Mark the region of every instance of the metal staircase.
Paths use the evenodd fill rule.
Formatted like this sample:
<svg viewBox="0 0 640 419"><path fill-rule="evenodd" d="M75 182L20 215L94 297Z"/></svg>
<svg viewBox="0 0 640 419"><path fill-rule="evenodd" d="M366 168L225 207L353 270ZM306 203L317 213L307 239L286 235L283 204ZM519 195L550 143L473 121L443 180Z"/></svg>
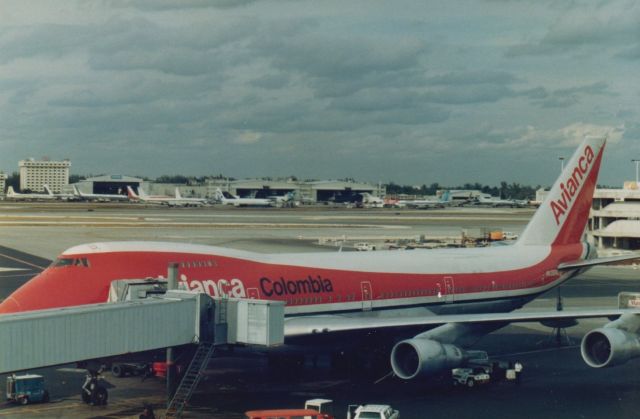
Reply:
<svg viewBox="0 0 640 419"><path fill-rule="evenodd" d="M186 405L191 397L201 378L203 372L206 368L209 360L213 354L215 346L214 343L202 342L198 347L189 366L184 375L172 399L168 404L165 418L180 418Z"/></svg>

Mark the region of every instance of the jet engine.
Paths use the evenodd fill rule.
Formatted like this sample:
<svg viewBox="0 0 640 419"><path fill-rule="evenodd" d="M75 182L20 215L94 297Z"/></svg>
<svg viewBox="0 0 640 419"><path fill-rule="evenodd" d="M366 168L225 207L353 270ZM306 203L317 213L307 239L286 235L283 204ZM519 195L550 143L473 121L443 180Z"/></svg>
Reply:
<svg viewBox="0 0 640 419"><path fill-rule="evenodd" d="M391 354L391 363L394 373L400 378L409 380L421 374L425 375L436 374L445 370L457 367L461 365L468 360L468 353L456 346L451 344L444 344L431 339L419 338L414 338L398 342L394 347Z"/></svg>
<svg viewBox="0 0 640 419"><path fill-rule="evenodd" d="M584 360L589 366L596 368L609 367L625 363L629 360L640 356L640 337L638 328L640 324L640 316L633 314L625 314L617 320L612 322L601 328L593 330L585 335L581 343L581 353Z"/></svg>

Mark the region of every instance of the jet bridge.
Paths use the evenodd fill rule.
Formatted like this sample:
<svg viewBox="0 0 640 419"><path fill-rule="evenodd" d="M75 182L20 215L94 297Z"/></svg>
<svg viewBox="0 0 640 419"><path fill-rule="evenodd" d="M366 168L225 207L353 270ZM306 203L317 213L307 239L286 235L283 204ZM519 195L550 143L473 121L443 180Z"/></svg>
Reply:
<svg viewBox="0 0 640 419"><path fill-rule="evenodd" d="M245 300L225 298L213 298L203 293L179 290L171 290L161 295L155 286L150 290L136 290L135 284L146 284L148 289L149 282L144 280L128 280L128 285L125 301L47 310L41 310L0 316L0 374L94 359L107 358L130 353L154 350L201 342L213 342L218 345L239 343L269 346L282 344L284 340L284 303L264 300Z"/></svg>

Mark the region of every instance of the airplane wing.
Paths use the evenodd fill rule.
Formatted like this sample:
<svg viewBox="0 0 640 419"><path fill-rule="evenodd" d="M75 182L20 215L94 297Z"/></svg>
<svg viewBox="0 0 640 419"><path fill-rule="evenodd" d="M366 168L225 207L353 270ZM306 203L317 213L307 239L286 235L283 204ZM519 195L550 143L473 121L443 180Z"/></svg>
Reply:
<svg viewBox="0 0 640 419"><path fill-rule="evenodd" d="M592 318L615 318L628 313L640 315L640 311L632 309L581 309L557 311L531 311L500 313L472 314L413 316L379 317L331 315L299 317L285 319L285 337L292 337L354 331L363 331L377 329L428 326L439 326L445 324L495 324L501 327L509 323L515 323L536 322L558 320L570 320Z"/></svg>
<svg viewBox="0 0 640 419"><path fill-rule="evenodd" d="M563 271L582 268L591 267L604 264L607 264L636 259L640 259L640 255L637 254L633 255L628 255L609 257L590 259L573 262L563 263L558 266L558 271Z"/></svg>

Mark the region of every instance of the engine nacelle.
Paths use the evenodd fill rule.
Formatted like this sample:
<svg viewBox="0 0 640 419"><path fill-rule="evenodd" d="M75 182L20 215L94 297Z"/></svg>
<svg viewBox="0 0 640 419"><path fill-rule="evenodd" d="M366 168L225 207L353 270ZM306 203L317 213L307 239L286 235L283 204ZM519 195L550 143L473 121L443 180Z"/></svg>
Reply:
<svg viewBox="0 0 640 419"><path fill-rule="evenodd" d="M445 370L461 366L467 359L467 353L453 344L443 344L434 340L422 338L414 338L399 342L394 347L391 354L391 363L394 373L399 377L403 379L411 379L422 374L436 374Z"/></svg>
<svg viewBox="0 0 640 419"><path fill-rule="evenodd" d="M591 331L582 339L581 348L581 353L584 360L589 366L596 368L608 367L625 363L629 360L640 356L640 346L639 335L613 327L605 327Z"/></svg>

